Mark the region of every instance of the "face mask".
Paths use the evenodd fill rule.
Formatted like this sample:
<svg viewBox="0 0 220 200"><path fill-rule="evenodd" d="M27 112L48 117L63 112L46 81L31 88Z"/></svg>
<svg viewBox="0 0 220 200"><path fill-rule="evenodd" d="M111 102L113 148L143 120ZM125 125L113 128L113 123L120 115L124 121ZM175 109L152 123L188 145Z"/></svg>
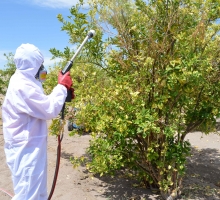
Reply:
<svg viewBox="0 0 220 200"><path fill-rule="evenodd" d="M39 80L40 82L44 82L46 79L47 71L44 66L43 64L42 64L39 69L36 75L35 74L35 78Z"/></svg>

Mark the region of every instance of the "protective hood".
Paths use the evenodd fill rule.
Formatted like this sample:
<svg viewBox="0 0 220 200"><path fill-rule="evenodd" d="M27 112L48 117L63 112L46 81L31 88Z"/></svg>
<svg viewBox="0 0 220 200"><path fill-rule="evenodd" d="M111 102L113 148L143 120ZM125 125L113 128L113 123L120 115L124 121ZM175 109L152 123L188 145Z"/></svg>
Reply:
<svg viewBox="0 0 220 200"><path fill-rule="evenodd" d="M44 58L42 54L39 49L35 46L31 44L27 43L28 44L23 44L17 48L16 52L14 56L14 61L16 65L17 70L19 71L26 76L29 76L34 77L38 71L41 65L44 61Z"/></svg>

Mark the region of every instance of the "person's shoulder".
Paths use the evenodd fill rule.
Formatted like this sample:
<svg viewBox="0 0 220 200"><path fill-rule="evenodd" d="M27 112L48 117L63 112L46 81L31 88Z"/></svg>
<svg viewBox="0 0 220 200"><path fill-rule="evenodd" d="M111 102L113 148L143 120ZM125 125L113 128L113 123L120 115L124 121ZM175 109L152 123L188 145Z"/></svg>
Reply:
<svg viewBox="0 0 220 200"><path fill-rule="evenodd" d="M17 93L23 93L21 94L35 92L39 90L39 87L35 82L28 80L22 78L18 79L15 77L14 79L10 81L10 90L12 90Z"/></svg>

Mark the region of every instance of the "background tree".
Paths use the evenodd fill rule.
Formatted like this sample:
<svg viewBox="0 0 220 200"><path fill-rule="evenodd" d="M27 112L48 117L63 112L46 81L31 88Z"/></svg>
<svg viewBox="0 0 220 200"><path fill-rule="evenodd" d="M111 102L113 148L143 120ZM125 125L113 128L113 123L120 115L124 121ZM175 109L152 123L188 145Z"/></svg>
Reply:
<svg viewBox="0 0 220 200"><path fill-rule="evenodd" d="M13 59L13 54L11 53L7 54L4 54L5 58L6 56L7 61L6 66L5 64L4 69L0 70L0 94L5 95L9 82L10 78L15 71L16 69Z"/></svg>

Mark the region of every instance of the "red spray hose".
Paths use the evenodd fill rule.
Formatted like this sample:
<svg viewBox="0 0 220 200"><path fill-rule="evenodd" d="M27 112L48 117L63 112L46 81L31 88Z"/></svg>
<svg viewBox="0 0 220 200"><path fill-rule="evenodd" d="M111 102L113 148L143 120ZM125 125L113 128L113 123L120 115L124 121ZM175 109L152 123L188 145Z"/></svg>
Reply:
<svg viewBox="0 0 220 200"><path fill-rule="evenodd" d="M1 191L6 194L12 198L13 198L13 195L8 192L5 190L1 188L0 187L0 191Z"/></svg>
<svg viewBox="0 0 220 200"><path fill-rule="evenodd" d="M71 59L66 65L62 71L62 74L64 74L70 70L73 64L73 62L76 57L81 50L83 46L84 46L87 41L95 35L95 31L94 30L90 30L87 35L83 42L77 50ZM57 156L56 170L55 168L55 171L54 178L50 194L48 198L48 200L50 200L53 194L56 184L59 169L60 161L61 147L61 143L63 135L63 133L61 139L59 134L58 139ZM68 90L68 95L66 101L67 102L71 102L71 94L73 93ZM64 120L64 116L65 102L61 111L61 119Z"/></svg>
<svg viewBox="0 0 220 200"><path fill-rule="evenodd" d="M52 187L50 193L48 197L48 200L50 200L52 196L55 189L56 184L59 170L60 163L61 151L61 142L63 138L63 134L62 134L61 138L59 134L58 136L58 140L57 153L57 158L55 171L54 176Z"/></svg>

